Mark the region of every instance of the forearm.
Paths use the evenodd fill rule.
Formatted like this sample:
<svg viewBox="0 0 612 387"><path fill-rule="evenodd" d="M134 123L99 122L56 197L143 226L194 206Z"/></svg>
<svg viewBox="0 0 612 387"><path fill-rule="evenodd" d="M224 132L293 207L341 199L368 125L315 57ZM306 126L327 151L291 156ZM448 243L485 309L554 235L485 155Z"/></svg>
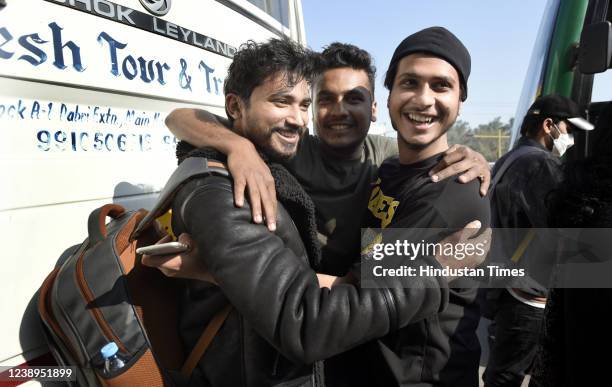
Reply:
<svg viewBox="0 0 612 387"><path fill-rule="evenodd" d="M172 111L166 118L165 123L171 132L179 139L185 141L198 148L205 147L211 147L226 155L230 153L234 145L251 146L253 145L243 137L230 130L228 121L204 110L187 108L180 108Z"/></svg>

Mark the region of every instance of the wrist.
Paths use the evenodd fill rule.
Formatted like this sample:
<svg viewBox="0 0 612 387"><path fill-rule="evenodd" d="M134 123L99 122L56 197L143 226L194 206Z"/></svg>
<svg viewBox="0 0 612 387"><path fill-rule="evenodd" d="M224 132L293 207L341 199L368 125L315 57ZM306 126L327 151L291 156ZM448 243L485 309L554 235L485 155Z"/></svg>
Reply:
<svg viewBox="0 0 612 387"><path fill-rule="evenodd" d="M222 150L228 157L234 154L240 154L246 152L256 152L255 147L251 141L241 136L236 135L236 138L234 138L230 141L226 142L226 149Z"/></svg>

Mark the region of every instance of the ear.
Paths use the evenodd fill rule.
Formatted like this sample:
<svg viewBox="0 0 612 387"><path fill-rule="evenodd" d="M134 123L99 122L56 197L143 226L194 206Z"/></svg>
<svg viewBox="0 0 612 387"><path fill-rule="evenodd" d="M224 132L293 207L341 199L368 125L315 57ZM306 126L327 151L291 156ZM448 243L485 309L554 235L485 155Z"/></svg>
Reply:
<svg viewBox="0 0 612 387"><path fill-rule="evenodd" d="M548 135L550 135L551 132L553 127L554 122L553 121L551 118L546 118L542 123L542 125L541 129Z"/></svg>
<svg viewBox="0 0 612 387"><path fill-rule="evenodd" d="M378 109L377 108L377 102L375 101L373 101L372 105L371 122L376 122L377 118Z"/></svg>
<svg viewBox="0 0 612 387"><path fill-rule="evenodd" d="M462 107L463 105L463 101L460 101L459 104L458 109L457 116L460 116L461 114Z"/></svg>
<svg viewBox="0 0 612 387"><path fill-rule="evenodd" d="M230 93L225 96L225 107L227 112L235 122L241 119L243 112L243 103L240 97L235 94Z"/></svg>

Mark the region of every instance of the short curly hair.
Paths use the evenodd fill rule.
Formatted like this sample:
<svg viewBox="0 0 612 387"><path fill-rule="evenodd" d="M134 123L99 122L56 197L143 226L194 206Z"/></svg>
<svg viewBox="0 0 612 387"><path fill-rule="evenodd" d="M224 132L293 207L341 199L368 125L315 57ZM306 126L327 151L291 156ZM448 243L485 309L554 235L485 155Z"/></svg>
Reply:
<svg viewBox="0 0 612 387"><path fill-rule="evenodd" d="M349 67L358 70L366 71L372 92L374 95L376 71L371 55L366 51L354 45L338 42L334 42L325 47L321 55L323 59L323 70L328 70L338 68Z"/></svg>
<svg viewBox="0 0 612 387"><path fill-rule="evenodd" d="M520 132L522 136L534 138L536 137L540 131L545 120L550 118L556 126L563 120L559 118L551 116L546 116L526 115L523 120L521 125Z"/></svg>
<svg viewBox="0 0 612 387"><path fill-rule="evenodd" d="M254 89L262 84L269 78L280 74L286 77L287 85L292 86L305 79L310 85L313 78L320 71L320 60L317 54L293 41L287 38L278 39L274 38L262 43L250 40L243 44L235 54L233 60L228 69L228 73L224 83L224 95L233 94L238 96L248 105L249 99Z"/></svg>

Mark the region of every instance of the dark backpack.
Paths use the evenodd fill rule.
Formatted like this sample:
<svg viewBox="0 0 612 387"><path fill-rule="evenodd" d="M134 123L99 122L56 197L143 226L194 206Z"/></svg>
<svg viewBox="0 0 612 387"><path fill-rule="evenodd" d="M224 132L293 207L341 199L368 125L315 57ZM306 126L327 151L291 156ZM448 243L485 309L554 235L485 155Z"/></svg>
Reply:
<svg viewBox="0 0 612 387"><path fill-rule="evenodd" d="M157 203L150 213L144 210L128 211L116 204L108 204L93 211L88 220L88 238L82 243L66 250L40 288L38 309L50 350L60 366L77 366L77 386L144 386L151 387L179 385L187 382L193 369L229 313L229 306L217 314L205 330L199 342L189 356L185 356L179 336L178 318L179 284L176 279L165 277L158 269L142 266L136 248L153 244L162 238L154 220L168 211L175 195L185 183L194 178L212 174L229 175L223 164L202 158L188 158L176 169L161 192ZM99 351L108 342L115 342L119 348L119 355L126 365L110 375L103 372L104 363ZM106 225L106 217L113 219Z"/></svg>

